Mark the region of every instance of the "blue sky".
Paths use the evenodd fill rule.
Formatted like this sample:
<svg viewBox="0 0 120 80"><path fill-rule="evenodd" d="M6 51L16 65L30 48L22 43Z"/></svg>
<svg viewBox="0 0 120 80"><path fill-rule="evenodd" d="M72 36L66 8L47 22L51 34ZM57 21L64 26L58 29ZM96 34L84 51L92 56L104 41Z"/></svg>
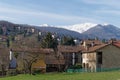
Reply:
<svg viewBox="0 0 120 80"><path fill-rule="evenodd" d="M109 23L117 26L120 27L120 22L119 24L120 18L120 4L119 6L120 0L0 0L0 20L5 20L16 23L25 24L31 24L38 25L42 24L57 25L57 26L62 25L68 25L84 23L88 22L91 23L101 23L101 24L105 23Z"/></svg>

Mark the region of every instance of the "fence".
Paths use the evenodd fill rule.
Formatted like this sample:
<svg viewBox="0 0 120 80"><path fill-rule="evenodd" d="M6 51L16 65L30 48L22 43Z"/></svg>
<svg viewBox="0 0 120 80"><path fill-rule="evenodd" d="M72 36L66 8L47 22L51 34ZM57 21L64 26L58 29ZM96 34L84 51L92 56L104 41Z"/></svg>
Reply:
<svg viewBox="0 0 120 80"><path fill-rule="evenodd" d="M97 68L96 71L93 71L95 72L101 72L114 71L119 71L120 69L120 68ZM94 72L87 69L88 70L85 69L68 69L65 71L69 73L77 72Z"/></svg>
<svg viewBox="0 0 120 80"><path fill-rule="evenodd" d="M116 71L120 70L120 68L97 68L96 71L99 72L103 72L112 71Z"/></svg>
<svg viewBox="0 0 120 80"><path fill-rule="evenodd" d="M85 72L85 70L83 69L67 69L66 73L67 72L71 73L76 72Z"/></svg>

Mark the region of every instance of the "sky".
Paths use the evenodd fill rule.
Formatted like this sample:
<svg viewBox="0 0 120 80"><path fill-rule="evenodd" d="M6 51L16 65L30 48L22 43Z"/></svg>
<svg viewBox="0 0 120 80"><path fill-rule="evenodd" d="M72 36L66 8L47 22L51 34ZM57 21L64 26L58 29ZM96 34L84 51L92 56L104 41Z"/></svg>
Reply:
<svg viewBox="0 0 120 80"><path fill-rule="evenodd" d="M95 23L102 24L106 23L108 24L112 24L118 27L120 27L120 4L119 6L120 0L0 0L0 20L6 20L14 23L23 24L39 25L43 24L56 25L58 26L79 24L84 23Z"/></svg>

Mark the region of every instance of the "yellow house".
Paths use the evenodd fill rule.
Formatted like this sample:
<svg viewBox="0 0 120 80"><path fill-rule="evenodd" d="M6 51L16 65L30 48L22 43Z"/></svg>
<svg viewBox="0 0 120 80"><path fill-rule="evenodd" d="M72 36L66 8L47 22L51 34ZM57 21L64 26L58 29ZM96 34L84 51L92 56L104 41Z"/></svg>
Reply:
<svg viewBox="0 0 120 80"><path fill-rule="evenodd" d="M17 62L18 68L17 66L18 71L28 72L24 70L28 70L26 69L28 65L29 67L31 64L31 69L34 73L34 71L46 72L46 67L45 58L46 54L50 53L51 51L51 49L41 49L31 48L33 49L29 48L25 49L24 50L16 48L17 49L13 49L13 51L18 53L19 55L17 58Z"/></svg>
<svg viewBox="0 0 120 80"><path fill-rule="evenodd" d="M33 63L32 66L32 71L37 71L38 70L43 73L46 72L46 65L44 60L43 59L39 59Z"/></svg>

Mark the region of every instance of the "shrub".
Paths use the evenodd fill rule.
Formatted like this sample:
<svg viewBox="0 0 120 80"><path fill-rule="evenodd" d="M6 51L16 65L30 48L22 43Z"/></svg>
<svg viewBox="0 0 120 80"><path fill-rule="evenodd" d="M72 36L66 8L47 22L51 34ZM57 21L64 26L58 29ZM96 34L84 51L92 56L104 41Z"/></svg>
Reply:
<svg viewBox="0 0 120 80"><path fill-rule="evenodd" d="M80 65L74 65L68 68L71 69L81 69L82 67L82 65L78 64Z"/></svg>

